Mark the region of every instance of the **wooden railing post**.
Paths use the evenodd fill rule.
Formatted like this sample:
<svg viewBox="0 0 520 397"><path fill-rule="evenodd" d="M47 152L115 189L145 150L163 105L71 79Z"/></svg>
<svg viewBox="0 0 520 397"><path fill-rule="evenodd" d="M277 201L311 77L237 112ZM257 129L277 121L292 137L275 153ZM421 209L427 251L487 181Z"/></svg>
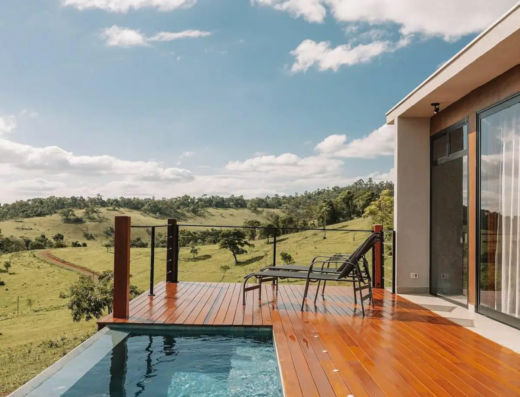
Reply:
<svg viewBox="0 0 520 397"><path fill-rule="evenodd" d="M177 266L178 238L177 234L178 234L177 219L168 219L167 237L167 250L166 277L166 281L169 283L173 283L177 282Z"/></svg>
<svg viewBox="0 0 520 397"><path fill-rule="evenodd" d="M115 223L114 246L114 282L113 305L113 318L124 319L129 317L129 298L130 276L130 248L131 226L131 218L127 216L115 216Z"/></svg>
<svg viewBox="0 0 520 397"><path fill-rule="evenodd" d="M382 239L376 243L375 248L373 252L374 258L373 257L374 269L374 288L383 288L383 229L383 225L374 225L372 230L376 233L381 233Z"/></svg>

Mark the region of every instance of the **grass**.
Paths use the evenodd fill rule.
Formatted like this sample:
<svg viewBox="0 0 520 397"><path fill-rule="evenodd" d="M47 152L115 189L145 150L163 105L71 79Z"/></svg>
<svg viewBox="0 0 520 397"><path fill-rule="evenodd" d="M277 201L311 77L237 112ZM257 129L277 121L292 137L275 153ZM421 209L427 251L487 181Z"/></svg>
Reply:
<svg viewBox="0 0 520 397"><path fill-rule="evenodd" d="M49 264L37 258L33 251L0 256L0 269L6 260L12 263L11 274L0 273L0 279L7 284L0 287L0 393L11 392L47 367L95 332L95 322L74 323L66 306L68 300L59 297L79 276L78 274ZM248 254L239 256L240 263L235 266L232 254L228 251L219 249L217 245L201 245L196 259L189 252L190 248L183 248L180 253L179 276L181 281L242 282L245 275L273 263L273 245L263 240L257 240ZM323 231L308 231L279 237L277 245L277 263L281 263L280 252L290 253L297 263L308 263L315 255L352 252L366 236L366 233L340 232L327 232L325 240ZM113 269L113 252L109 252L99 244L90 244L85 248L68 248L51 250L54 255L67 261L98 271ZM55 215L50 217L29 219L22 223L35 225L34 237L44 232L49 236L58 232L64 233L68 240L81 239L78 234L85 225L64 225ZM131 282L144 291L149 288L150 248L141 249L133 248L131 252ZM241 224L253 215L259 217L263 215L254 214L247 210L211 210L207 218L199 218L188 220L194 224ZM156 249L155 285L165 279L165 268L166 254L165 249ZM370 219L358 219L333 226L339 228L370 230L371 225ZM124 214L132 216L133 224L161 223L160 221L133 211L125 211ZM110 224L109 223L90 226L88 231L96 235ZM13 234L5 225L10 222L1 222L0 226L6 235ZM149 237L142 229L138 229L145 241L149 241ZM221 266L228 266L229 270L223 272ZM26 303L29 298L33 302L31 307Z"/></svg>
<svg viewBox="0 0 520 397"><path fill-rule="evenodd" d="M113 226L115 216L124 215L131 216L133 225L142 225L165 224L165 220L148 215L138 211L123 209L114 212L104 208L99 210L103 219L99 222L88 221L81 224L63 223L59 214L49 216L7 221L0 222L0 229L5 236L25 236L33 239L44 233L49 238L58 233L64 234L65 242L69 244L73 241L86 242L89 246L102 247L105 239L103 232L108 226ZM253 220L266 221L266 215L270 212L277 212L277 210L267 210L255 212L245 209L207 209L202 216L191 216L178 222L189 224L241 225L247 220ZM145 229L134 230L134 236L147 237ZM89 241L84 237L84 231L93 234L96 239ZM82 216L84 211L76 210L77 216Z"/></svg>
<svg viewBox="0 0 520 397"><path fill-rule="evenodd" d="M199 252L195 258L189 253L190 247L181 249L179 263L179 280L186 281L227 282L229 283L242 282L245 275L273 264L273 245L265 240L255 240L253 248L249 249L248 254L239 256L240 263L235 265L231 251L219 249L217 245L204 245L198 246ZM360 232L327 232L325 240L323 231L307 231L278 237L277 250L277 263L281 264L280 252L290 253L297 263L309 263L316 255L328 255L334 253L348 253L353 251L368 234ZM89 247L85 248L69 248L53 250L53 255L65 260L91 269L98 272L105 270L113 269L113 252L107 252L105 248ZM140 249L134 247L131 251L131 283L144 290L148 289L150 269L150 248ZM155 256L155 284L165 279L166 265L166 254L165 249L156 249ZM333 227L342 228L367 230L371 229L371 221L367 219L359 219L339 224ZM220 267L227 265L230 269L225 272Z"/></svg>
<svg viewBox="0 0 520 397"><path fill-rule="evenodd" d="M17 388L57 360L96 330L95 322L74 323L66 306L68 300L60 298L60 292L67 290L69 285L78 279L79 275L70 271L50 265L36 258L32 252L20 253L0 256L0 264L8 260L12 263L10 274L0 272L0 278L6 285L0 287L0 393L10 392ZM28 299L32 300L32 305L28 306ZM48 349L49 344L54 347Z"/></svg>

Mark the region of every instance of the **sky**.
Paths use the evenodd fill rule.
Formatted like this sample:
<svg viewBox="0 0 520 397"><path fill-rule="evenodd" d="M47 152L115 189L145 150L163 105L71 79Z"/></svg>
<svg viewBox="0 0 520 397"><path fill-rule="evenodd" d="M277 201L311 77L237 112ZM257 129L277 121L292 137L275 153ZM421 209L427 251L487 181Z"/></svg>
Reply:
<svg viewBox="0 0 520 397"><path fill-rule="evenodd" d="M183 195L242 195L249 197L310 191L320 188L348 185L357 179L392 180L394 127L385 125L385 113L481 32L514 5L517 0L439 0L431 2L412 0L1 0L0 6L0 203L36 197L86 195L153 197L173 197Z"/></svg>

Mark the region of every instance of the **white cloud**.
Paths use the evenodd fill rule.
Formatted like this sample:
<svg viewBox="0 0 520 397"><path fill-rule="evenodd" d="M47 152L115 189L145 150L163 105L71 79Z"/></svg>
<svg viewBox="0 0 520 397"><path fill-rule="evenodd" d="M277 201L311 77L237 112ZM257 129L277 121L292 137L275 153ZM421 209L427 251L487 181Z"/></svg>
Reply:
<svg viewBox="0 0 520 397"><path fill-rule="evenodd" d="M101 36L106 39L107 46L131 47L134 46L149 46L148 42L146 38L140 31L126 28L122 28L115 25L111 27L104 30Z"/></svg>
<svg viewBox="0 0 520 397"><path fill-rule="evenodd" d="M228 162L223 168L200 166L196 175L189 170L178 167L170 167L158 161L125 160L111 155L79 155L57 146L38 147L12 141L12 134L0 137L0 183L2 187L1 202L10 202L20 199L51 196L92 195L99 193L111 197L127 196L156 197L171 197L186 194L199 196L205 194L259 196L270 194L287 194L352 183L358 178L346 176L345 161L340 157L350 157L348 146L357 146L356 140L348 144L344 141L334 143L333 138L328 138L318 145L318 154L306 157L290 153L275 155L256 154L249 159ZM384 179L389 173L375 172L363 178ZM193 157L195 152L186 150L178 157L183 159ZM383 141L372 138L375 132L364 139L365 143L371 140L379 146ZM15 129L16 121L12 116L8 124L11 132ZM386 154L386 150L376 154ZM375 152L366 156L376 156Z"/></svg>
<svg viewBox="0 0 520 397"><path fill-rule="evenodd" d="M367 44L362 44L355 46L349 44L341 45L331 49L331 42L316 42L312 40L305 40L294 50L290 53L296 58L294 63L291 68L292 73L306 71L314 65L317 65L318 70L322 71L331 70L337 71L341 65L346 65L351 66L356 64L369 62L376 57L387 52L392 52L404 45L404 42L394 43L387 41L378 41Z"/></svg>
<svg viewBox="0 0 520 397"><path fill-rule="evenodd" d="M45 179L41 178L35 178L33 179L26 179L13 182L9 184L9 188L17 191L23 193L38 194L53 191L57 189L62 188L66 186L63 182L53 181L49 181Z"/></svg>
<svg viewBox="0 0 520 397"><path fill-rule="evenodd" d="M211 32L196 30L186 30L179 32L161 32L149 38L148 41L157 41L161 42L170 41L186 38L197 38L211 36Z"/></svg>
<svg viewBox="0 0 520 397"><path fill-rule="evenodd" d="M100 36L106 40L106 46L130 47L139 46L149 46L151 42L164 42L187 38L196 38L205 37L211 35L211 32L195 30L189 30L178 32L160 32L153 36L147 37L138 30L120 27L114 24L113 26L104 30Z"/></svg>
<svg viewBox="0 0 520 397"><path fill-rule="evenodd" d="M290 177L297 176L302 177L312 175L327 174L337 172L343 165L342 161L316 156L307 157L301 158L294 154L287 153L277 156L265 155L254 157L241 162L237 161L228 162L226 169L230 171L267 173L281 176Z"/></svg>
<svg viewBox="0 0 520 397"><path fill-rule="evenodd" d="M327 11L322 0L251 0L251 4L257 4L274 8L274 9L287 12L295 17L301 17L310 22L323 22L326 15Z"/></svg>
<svg viewBox="0 0 520 397"><path fill-rule="evenodd" d="M28 109L24 109L20 112L20 116L25 116L32 119L32 118L36 118L38 115L39 114L35 111Z"/></svg>
<svg viewBox="0 0 520 397"><path fill-rule="evenodd" d="M16 127L16 122L15 117L11 115L12 116L0 116L0 136L4 135L3 134L12 132Z"/></svg>
<svg viewBox="0 0 520 397"><path fill-rule="evenodd" d="M434 3L426 3L416 0L252 0L252 3L270 7L280 11L284 11L295 17L301 17L310 22L324 22L327 12L339 22L366 22L372 25L381 25L389 23L397 24L402 34L407 35L416 33L428 36L437 36L449 41L457 39L465 35L482 31L492 23L518 1L516 0L497 0L493 1L485 0L438 0Z"/></svg>
<svg viewBox="0 0 520 397"><path fill-rule="evenodd" d="M14 169L49 175L99 176L112 175L121 177L126 176L145 181L173 181L192 180L194 175L188 170L176 168L165 168L157 161L135 161L123 160L110 155L90 156L84 155L80 156L56 146L38 147L19 143L0 137L0 165ZM14 118L7 124L9 132L14 130L15 123Z"/></svg>
<svg viewBox="0 0 520 397"><path fill-rule="evenodd" d="M71 6L80 10L93 9L99 9L111 12L124 13L128 12L131 9L137 10L143 8L155 8L161 11L171 11L180 8L188 8L196 4L196 0L63 0L63 4L66 6Z"/></svg>
<svg viewBox="0 0 520 397"><path fill-rule="evenodd" d="M346 135L331 135L318 144L314 149L320 154L326 156L346 158L359 158L372 159L379 156L389 156L394 154L394 127L389 125L384 125L367 136L359 139L355 139L348 143Z"/></svg>
<svg viewBox="0 0 520 397"><path fill-rule="evenodd" d="M176 164L179 165L180 165L185 158L189 158L193 156L194 154L194 152L190 151L185 151L180 155L178 160Z"/></svg>

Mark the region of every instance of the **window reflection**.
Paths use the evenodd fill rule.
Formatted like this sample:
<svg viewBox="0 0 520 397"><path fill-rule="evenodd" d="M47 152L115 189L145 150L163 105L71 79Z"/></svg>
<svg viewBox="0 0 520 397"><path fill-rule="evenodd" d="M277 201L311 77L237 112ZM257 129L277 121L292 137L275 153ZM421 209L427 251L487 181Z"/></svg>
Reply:
<svg viewBox="0 0 520 397"><path fill-rule="evenodd" d="M496 311L520 318L520 245L519 240L520 230L520 105L519 103L482 118L480 124L481 148L481 201L480 222L481 228L480 239L481 243L480 254L480 305Z"/></svg>

